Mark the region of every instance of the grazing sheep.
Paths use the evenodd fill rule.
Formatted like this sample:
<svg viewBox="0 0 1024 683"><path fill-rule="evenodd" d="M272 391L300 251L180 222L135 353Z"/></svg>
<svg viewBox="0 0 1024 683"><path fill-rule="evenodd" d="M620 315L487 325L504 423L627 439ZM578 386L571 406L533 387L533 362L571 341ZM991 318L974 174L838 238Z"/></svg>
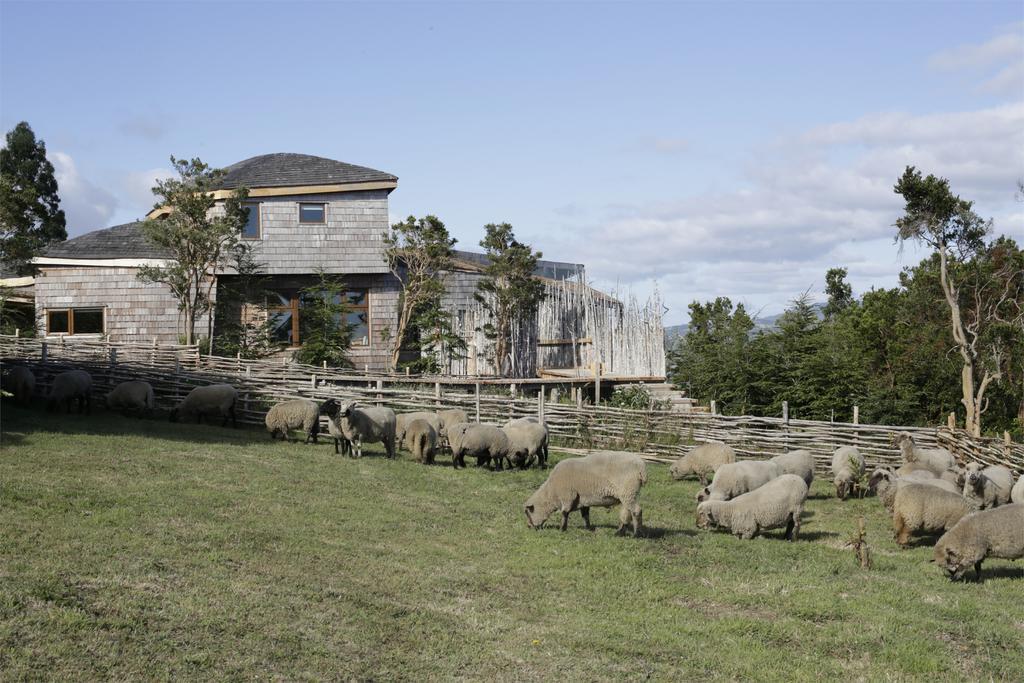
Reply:
<svg viewBox="0 0 1024 683"><path fill-rule="evenodd" d="M469 423L468 415L463 409L447 409L436 411L437 416L440 418L440 428L438 431L439 436L443 438L447 438L448 426L463 423Z"/></svg>
<svg viewBox="0 0 1024 683"><path fill-rule="evenodd" d="M377 442L383 443L388 458L396 458L396 417L394 411L385 407L363 407L352 401L343 403L333 398L325 401L319 412L328 417L329 432L334 437L335 453L339 453L339 441L343 439L352 447L351 456L358 458L362 456L362 442L372 443Z"/></svg>
<svg viewBox="0 0 1024 683"><path fill-rule="evenodd" d="M621 534L631 522L634 537L638 535L642 526L642 510L638 500L641 487L647 482L646 466L642 458L632 453L600 451L583 457L567 459L557 463L545 482L526 501L524 509L530 528L539 529L553 512L560 509L562 516L560 530L566 531L569 514L576 509L580 511L587 529L592 530L589 513L591 507L609 507L620 504L620 524L616 533Z"/></svg>
<svg viewBox="0 0 1024 683"><path fill-rule="evenodd" d="M1013 488L1011 492L1011 501L1015 504L1024 504L1024 474L1022 474Z"/></svg>
<svg viewBox="0 0 1024 683"><path fill-rule="evenodd" d="M907 483L897 487L893 504L893 520L894 536L897 543L904 547L908 544L912 533L932 533L948 530L965 515L974 510L973 506L960 495L924 484L916 483Z"/></svg>
<svg viewBox="0 0 1024 683"><path fill-rule="evenodd" d="M920 479L936 478L937 476L933 469L919 462L915 462L905 464L895 470L896 477L905 478L922 478Z"/></svg>
<svg viewBox="0 0 1024 683"><path fill-rule="evenodd" d="M771 461L736 461L738 462L724 464L715 473L711 485L702 489L697 495L697 503L707 500L729 500L743 494L756 489L771 480L783 474L778 464Z"/></svg>
<svg viewBox="0 0 1024 683"><path fill-rule="evenodd" d="M960 489L951 482L919 472L915 475L924 475L928 478L901 478L895 475L893 471L885 468L879 468L874 471L869 482L869 490L875 491L879 499L890 514L892 513L896 491L902 486L910 484L920 484L930 486L937 489L960 495Z"/></svg>
<svg viewBox="0 0 1024 683"><path fill-rule="evenodd" d="M810 487L814 477L814 459L812 454L806 450L797 450L771 458L770 461L778 464L782 474L794 474L803 478L807 486Z"/></svg>
<svg viewBox="0 0 1024 683"><path fill-rule="evenodd" d="M203 415L223 416L222 427L226 425L229 417L233 428L237 426L235 408L238 396L237 391L233 386L226 384L216 384L196 387L170 412L170 422L176 422L180 419L185 419L194 414L198 423L201 423Z"/></svg>
<svg viewBox="0 0 1024 683"><path fill-rule="evenodd" d="M405 426L404 436L407 449L411 452L417 462L424 464L433 464L437 444L437 431L431 423L423 419L414 419Z"/></svg>
<svg viewBox="0 0 1024 683"><path fill-rule="evenodd" d="M59 374L54 377L48 397L47 409L52 411L62 404L66 405L66 411L70 414L72 402L77 401L79 413L91 413L91 396L93 379L88 372L81 370L71 370Z"/></svg>
<svg viewBox="0 0 1024 683"><path fill-rule="evenodd" d="M807 485L802 477L792 474L783 474L758 488L728 501L710 500L700 503L697 507L696 526L703 529L724 527L730 529L733 534L744 540L752 539L764 530L786 526L785 539L793 541L799 533L801 516L808 491Z"/></svg>
<svg viewBox="0 0 1024 683"><path fill-rule="evenodd" d="M29 405L35 391L36 379L32 371L27 367L19 365L15 365L9 369L4 378L3 384L5 389L12 395L16 403L24 405Z"/></svg>
<svg viewBox="0 0 1024 683"><path fill-rule="evenodd" d="M963 489L963 496L974 504L979 509L984 509L1009 503L1013 486L1013 479L1012 472L1007 468L1000 465L986 466L971 462L965 468L966 474Z"/></svg>
<svg viewBox="0 0 1024 683"><path fill-rule="evenodd" d="M509 444L509 456L516 464L522 468L530 467L536 459L540 468L546 468L548 455L548 430L546 425L532 418L525 418L518 420L510 420L502 428L508 438Z"/></svg>
<svg viewBox="0 0 1024 683"><path fill-rule="evenodd" d="M689 475L697 475L701 486L706 486L709 478L723 465L736 462L736 455L733 448L721 442L712 442L695 447L674 462L670 468L670 476L675 480L680 480Z"/></svg>
<svg viewBox="0 0 1024 683"><path fill-rule="evenodd" d="M305 443L318 443L320 424L319 404L309 399L294 399L276 404L268 411L265 417L265 423L271 439L275 439L279 433L285 441L291 442L290 431L294 429L301 429L305 435Z"/></svg>
<svg viewBox="0 0 1024 683"><path fill-rule="evenodd" d="M140 415L149 415L155 408L155 397L153 387L146 381L136 380L119 383L106 397L106 405L109 410L119 410L125 413L130 413Z"/></svg>
<svg viewBox="0 0 1024 683"><path fill-rule="evenodd" d="M832 470L837 499L844 500L849 495L863 494L861 484L865 471L865 458L855 446L845 446L836 449L833 454L832 461Z"/></svg>
<svg viewBox="0 0 1024 683"><path fill-rule="evenodd" d="M509 459L509 438L502 429L492 425L474 423L466 425L464 429L460 426L449 431L449 441L452 451L453 468L465 467L465 456L469 455L477 458L477 466L491 465L492 469L499 470L503 469L503 462Z"/></svg>
<svg viewBox="0 0 1024 683"><path fill-rule="evenodd" d="M915 446L913 436L907 432L900 432L894 436L894 442L899 447L904 463L919 463L925 466L939 476L944 472L956 469L956 461L954 457L948 450L943 448L927 449Z"/></svg>
<svg viewBox="0 0 1024 683"><path fill-rule="evenodd" d="M967 515L961 519L938 540L933 553L934 562L944 570L951 580L959 580L973 565L977 581L981 581L981 563L987 557L1015 560L1024 558L1024 504L1011 504L994 509L986 510Z"/></svg>
<svg viewBox="0 0 1024 683"><path fill-rule="evenodd" d="M442 424L440 416L436 413L424 411L413 412L396 414L396 443L399 447L403 447L406 441L406 429L409 423L415 420L420 419L427 421L434 429L436 433L440 433Z"/></svg>

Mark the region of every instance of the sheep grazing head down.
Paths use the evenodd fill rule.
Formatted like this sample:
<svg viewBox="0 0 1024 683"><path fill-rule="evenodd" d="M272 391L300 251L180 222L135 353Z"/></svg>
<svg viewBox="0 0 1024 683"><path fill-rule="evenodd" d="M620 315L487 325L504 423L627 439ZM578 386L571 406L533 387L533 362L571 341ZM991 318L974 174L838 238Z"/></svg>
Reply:
<svg viewBox="0 0 1024 683"><path fill-rule="evenodd" d="M698 504L703 502L709 499L711 494L710 487L704 487L698 492L696 496L696 500Z"/></svg>
<svg viewBox="0 0 1024 683"><path fill-rule="evenodd" d="M966 561L958 555L956 551L948 547L936 546L935 551L934 562L943 570L951 581L956 581L962 579L965 573L973 566L973 562Z"/></svg>
<svg viewBox="0 0 1024 683"><path fill-rule="evenodd" d="M542 528L547 519L555 510L557 506L549 501L545 497L538 495L540 491L533 494L526 502L524 506L524 511L527 518L529 527L536 530Z"/></svg>
<svg viewBox="0 0 1024 683"><path fill-rule="evenodd" d="M717 524L715 520L714 513L710 505L701 504L697 506L696 517L696 525L699 529L706 530L716 528Z"/></svg>

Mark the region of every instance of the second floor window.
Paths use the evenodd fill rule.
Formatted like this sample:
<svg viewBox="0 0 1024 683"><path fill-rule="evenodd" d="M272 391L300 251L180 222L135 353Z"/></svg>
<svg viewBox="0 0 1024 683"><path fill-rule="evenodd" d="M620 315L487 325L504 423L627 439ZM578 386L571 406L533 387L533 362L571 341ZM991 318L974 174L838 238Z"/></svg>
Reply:
<svg viewBox="0 0 1024 683"><path fill-rule="evenodd" d="M247 223L243 226L241 237L248 239L259 239L261 236L261 227L260 204L256 203L252 203L243 205L249 210Z"/></svg>
<svg viewBox="0 0 1024 683"><path fill-rule="evenodd" d="M299 223L325 223L326 211L324 203L299 203Z"/></svg>

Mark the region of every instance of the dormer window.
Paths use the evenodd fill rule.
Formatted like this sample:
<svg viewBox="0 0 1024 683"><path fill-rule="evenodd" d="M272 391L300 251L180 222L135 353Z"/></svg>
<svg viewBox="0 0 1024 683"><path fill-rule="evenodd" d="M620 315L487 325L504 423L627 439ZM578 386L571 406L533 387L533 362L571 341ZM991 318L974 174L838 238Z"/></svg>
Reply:
<svg viewBox="0 0 1024 683"><path fill-rule="evenodd" d="M326 222L326 208L324 203L299 203L299 223L307 223L322 224Z"/></svg>
<svg viewBox="0 0 1024 683"><path fill-rule="evenodd" d="M241 237L247 239L259 239L261 236L261 207L259 203L251 203L244 205L248 212L248 218L246 223L242 230Z"/></svg>

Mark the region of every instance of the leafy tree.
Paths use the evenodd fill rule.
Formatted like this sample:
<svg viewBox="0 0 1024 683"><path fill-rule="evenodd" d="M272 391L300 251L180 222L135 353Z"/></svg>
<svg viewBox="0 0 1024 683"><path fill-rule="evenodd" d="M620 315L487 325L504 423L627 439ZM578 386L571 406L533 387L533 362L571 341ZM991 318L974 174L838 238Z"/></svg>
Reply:
<svg viewBox="0 0 1024 683"><path fill-rule="evenodd" d="M454 332L450 312L443 307L442 302L446 290L444 278L452 266L453 247L456 240L450 236L443 222L433 215L418 219L410 215L404 222L394 224L385 236L385 254L392 272L401 284L402 290L399 302L397 328L393 341L391 368L398 369L402 349L416 351L416 359L408 365L419 371L435 372L440 370L440 359L446 355L451 359L466 343Z"/></svg>
<svg viewBox="0 0 1024 683"><path fill-rule="evenodd" d="M348 355L352 342L352 333L355 326L348 322L348 316L351 312L345 283L340 278L319 270L317 282L300 291L300 334L302 345L294 354L294 359L301 363L316 365L326 364L330 367L354 367Z"/></svg>
<svg viewBox="0 0 1024 683"><path fill-rule="evenodd" d="M484 276L478 283L475 298L489 314L490 318L481 328L486 338L493 342L494 363L500 376L506 376L510 373L513 331L533 323L540 303L545 295L543 283L532 275L542 254L516 239L510 223L484 225L486 233L480 245L484 248L489 261L484 270Z"/></svg>
<svg viewBox="0 0 1024 683"><path fill-rule="evenodd" d="M973 211L972 203L953 194L946 179L930 175L925 177L913 167L908 167L893 189L905 200L904 214L896 221L897 239L923 242L934 250L939 259L939 282L949 310L949 319L954 345L961 358L960 386L966 429L976 435L981 434L982 416L987 406L985 394L990 384L1001 380L1004 370L1005 337L996 330L1021 321L1021 273L1013 271L1012 260L993 271L984 273L978 270L987 250L985 240L992 223L984 220ZM974 267L967 265L973 258Z"/></svg>
<svg viewBox="0 0 1024 683"><path fill-rule="evenodd" d="M218 289L215 313L218 329L214 342L214 349L219 355L236 356L249 359L265 357L279 349L281 345L273 339L273 320L266 314L266 304L269 296L268 283L269 279L264 270L264 265L256 260L252 246L243 240L233 245L229 251L234 275L221 279Z"/></svg>
<svg viewBox="0 0 1024 683"><path fill-rule="evenodd" d="M158 181L152 192L159 198L156 207L169 210L164 218L144 220L140 229L150 242L168 252L171 258L166 266L141 266L137 276L141 281L166 284L178 302L179 310L184 314L186 343L195 343L197 319L211 310L212 290L216 281L216 273L228 263L233 248L239 241L249 213L242 203L248 195L246 188L239 188L224 201L223 210L214 210L218 203L213 194L223 177L223 171L212 168L198 159L180 160L171 156L171 162L178 174L176 178Z"/></svg>
<svg viewBox="0 0 1024 683"><path fill-rule="evenodd" d="M822 311L826 319L831 319L847 308L853 301L852 288L845 280L848 272L846 268L836 268L828 269L825 277L826 283L826 293L828 297L828 302Z"/></svg>
<svg viewBox="0 0 1024 683"><path fill-rule="evenodd" d="M58 187L53 167L47 158L45 143L37 138L28 123L22 122L6 134L6 145L0 152L0 265L13 269L20 274L27 275L33 272L31 261L48 243L67 239L64 213L59 207Z"/></svg>

